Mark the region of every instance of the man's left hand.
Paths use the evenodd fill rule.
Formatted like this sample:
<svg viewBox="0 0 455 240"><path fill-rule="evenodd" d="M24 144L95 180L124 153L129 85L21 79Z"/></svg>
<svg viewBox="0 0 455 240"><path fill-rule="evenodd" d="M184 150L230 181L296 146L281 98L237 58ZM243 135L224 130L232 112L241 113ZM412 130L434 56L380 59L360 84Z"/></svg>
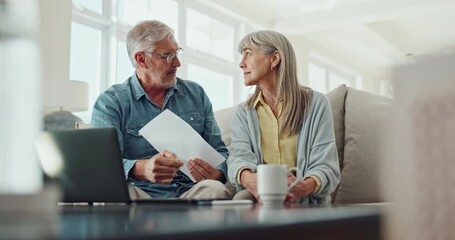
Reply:
<svg viewBox="0 0 455 240"><path fill-rule="evenodd" d="M212 166L206 162L200 159L196 158L189 160L187 164L190 172L196 181L201 181L207 179L217 180L221 179L222 175L221 176L222 173L216 168Z"/></svg>

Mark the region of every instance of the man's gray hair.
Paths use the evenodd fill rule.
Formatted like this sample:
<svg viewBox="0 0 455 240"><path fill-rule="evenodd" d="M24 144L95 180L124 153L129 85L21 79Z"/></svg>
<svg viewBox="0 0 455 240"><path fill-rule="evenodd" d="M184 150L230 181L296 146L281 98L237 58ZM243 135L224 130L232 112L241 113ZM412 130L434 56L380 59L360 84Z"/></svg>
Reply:
<svg viewBox="0 0 455 240"><path fill-rule="evenodd" d="M175 40L173 30L169 26L164 23L157 20L148 20L140 22L136 25L128 32L126 41L128 54L134 68L137 68L137 64L134 57L135 53L143 51L148 51L152 52L154 47L155 43L162 40L166 38L170 38Z"/></svg>

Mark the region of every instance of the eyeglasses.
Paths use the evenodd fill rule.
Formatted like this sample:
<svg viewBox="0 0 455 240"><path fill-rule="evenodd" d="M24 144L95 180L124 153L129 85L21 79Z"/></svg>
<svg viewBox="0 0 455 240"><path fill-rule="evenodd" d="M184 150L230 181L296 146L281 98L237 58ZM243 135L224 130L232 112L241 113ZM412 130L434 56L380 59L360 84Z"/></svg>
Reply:
<svg viewBox="0 0 455 240"><path fill-rule="evenodd" d="M160 56L161 59L165 59L168 63L171 63L174 59L176 57L180 57L182 55L183 51L182 47L181 49L180 47L175 53L161 54L151 52L147 51L143 51L144 53L148 53L148 54Z"/></svg>

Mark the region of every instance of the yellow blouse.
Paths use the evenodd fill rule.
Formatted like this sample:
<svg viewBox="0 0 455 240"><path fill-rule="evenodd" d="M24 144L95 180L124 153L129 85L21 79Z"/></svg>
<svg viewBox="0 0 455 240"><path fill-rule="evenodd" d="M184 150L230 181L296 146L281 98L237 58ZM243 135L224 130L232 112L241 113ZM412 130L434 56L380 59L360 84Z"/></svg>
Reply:
<svg viewBox="0 0 455 240"><path fill-rule="evenodd" d="M278 103L278 118L276 118L271 109L266 103L261 93L255 101L254 105L258 115L261 134L261 149L264 162L268 164L284 164L290 167L296 167L297 151L297 142L298 134L296 133L290 136L283 133L279 133L281 113L282 111L282 102Z"/></svg>

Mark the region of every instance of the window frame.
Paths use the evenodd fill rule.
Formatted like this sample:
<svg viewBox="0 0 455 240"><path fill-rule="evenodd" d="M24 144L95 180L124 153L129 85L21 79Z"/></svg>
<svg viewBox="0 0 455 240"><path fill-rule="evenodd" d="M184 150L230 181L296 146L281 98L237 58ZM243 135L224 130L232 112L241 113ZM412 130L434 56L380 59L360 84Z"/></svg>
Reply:
<svg viewBox="0 0 455 240"><path fill-rule="evenodd" d="M325 73L325 84L326 88L324 93L326 93L338 86L331 86L330 79L331 81L330 74L334 74L339 76L349 81L345 83L348 87L349 86L356 88L361 89L362 79L361 75L351 72L333 63L314 53L311 53L309 56L307 66L309 67L310 64L312 64L323 69ZM310 82L310 74L308 71L308 78ZM309 87L313 87L310 84Z"/></svg>
<svg viewBox="0 0 455 240"><path fill-rule="evenodd" d="M240 54L238 54L236 45L240 39L245 33L245 29L254 29L254 27L246 24L236 18L200 2L184 0L172 0L178 4L179 13L177 41L184 50L184 55L181 62L182 64L178 72L179 78L188 79L188 65L191 64L217 72L232 76L233 82L232 105L235 105L245 100L249 89L243 86L243 77L237 63L240 61ZM102 14L81 7L73 3L72 8L72 22L76 22L82 25L100 30L102 34L101 55L101 66L98 86L100 90L100 93L112 85L117 83L117 41L125 42L127 33L132 26L127 23L118 20L117 4L118 0L103 0ZM188 20L186 12L189 7L216 20L233 28L234 32L233 41L234 60L230 61L209 53L203 52L192 48L187 45L187 37L186 32ZM89 110L91 112L91 105Z"/></svg>

